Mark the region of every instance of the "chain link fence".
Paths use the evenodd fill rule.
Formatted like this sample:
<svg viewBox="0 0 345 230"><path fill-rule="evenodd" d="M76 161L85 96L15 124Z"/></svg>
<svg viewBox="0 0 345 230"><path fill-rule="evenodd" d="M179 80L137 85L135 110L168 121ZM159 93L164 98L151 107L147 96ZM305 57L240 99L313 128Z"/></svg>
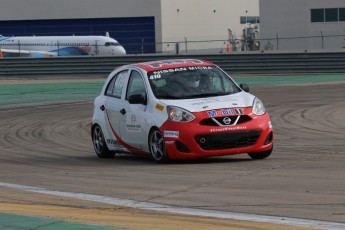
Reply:
<svg viewBox="0 0 345 230"><path fill-rule="evenodd" d="M154 43L145 42L143 38L143 43L121 43L125 48L129 46L131 50L135 49L136 50L135 54L143 54L147 53L146 50L152 49L152 46L155 46L156 53L165 54L193 54L204 53L217 54L250 51L285 51L298 50L302 51L309 50L316 50L343 49L345 48L345 34L329 35L324 35L321 31L320 35L314 36L284 37L277 34L275 37L255 39L255 36L248 36L244 35L239 39L191 40L185 39L181 41L177 41Z"/></svg>

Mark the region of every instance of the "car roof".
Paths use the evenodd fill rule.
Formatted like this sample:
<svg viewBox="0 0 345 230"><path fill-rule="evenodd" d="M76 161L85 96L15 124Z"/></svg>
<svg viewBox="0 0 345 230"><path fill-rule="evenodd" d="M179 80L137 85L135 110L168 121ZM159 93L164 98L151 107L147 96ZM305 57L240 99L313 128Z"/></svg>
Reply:
<svg viewBox="0 0 345 230"><path fill-rule="evenodd" d="M166 69L174 68L178 68L192 66L206 66L204 65L210 66L214 66L216 65L212 63L207 61L196 59L172 59L168 60L162 60L147 62L133 64L127 65L139 68L140 68L148 72Z"/></svg>

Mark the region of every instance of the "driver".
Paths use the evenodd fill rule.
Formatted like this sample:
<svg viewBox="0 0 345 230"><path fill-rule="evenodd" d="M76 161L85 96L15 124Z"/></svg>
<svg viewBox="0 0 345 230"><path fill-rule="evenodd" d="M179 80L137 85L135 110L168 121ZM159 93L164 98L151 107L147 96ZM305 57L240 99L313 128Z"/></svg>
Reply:
<svg viewBox="0 0 345 230"><path fill-rule="evenodd" d="M192 72L192 73L184 78L185 80L184 85L185 85L192 88L197 88L199 85L200 81L200 77L199 73L195 72Z"/></svg>
<svg viewBox="0 0 345 230"><path fill-rule="evenodd" d="M198 85L199 87L200 78L198 74L199 73L193 72L188 73L184 72L186 73L179 73L179 75L177 76L175 76L174 80L171 82L170 87L171 88L183 94L184 95L191 94L189 93L194 94L199 92Z"/></svg>

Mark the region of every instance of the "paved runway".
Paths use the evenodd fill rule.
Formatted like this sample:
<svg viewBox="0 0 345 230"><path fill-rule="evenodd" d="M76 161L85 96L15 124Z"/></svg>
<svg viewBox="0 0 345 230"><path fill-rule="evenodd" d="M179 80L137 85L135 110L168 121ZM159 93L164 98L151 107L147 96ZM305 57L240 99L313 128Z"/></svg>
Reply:
<svg viewBox="0 0 345 230"><path fill-rule="evenodd" d="M302 85L282 85L255 87L250 90L262 99L271 115L275 133L275 146L271 157L265 160L252 160L246 155L207 158L195 160L179 161L168 164L157 164L146 158L128 155L118 155L112 159L97 159L91 143L90 132L90 123L93 106L91 100L83 100L44 104L0 109L0 182L32 186L65 192L89 194L127 199L138 201L202 209L288 217L337 222L345 223L345 181L344 177L345 147L345 83L328 83ZM6 212L6 205L14 205L29 202L26 196L17 195L1 187L0 201L1 211ZM54 200L34 201L33 204L54 204ZM74 201L63 206L83 207ZM123 225L115 227L127 227Z"/></svg>

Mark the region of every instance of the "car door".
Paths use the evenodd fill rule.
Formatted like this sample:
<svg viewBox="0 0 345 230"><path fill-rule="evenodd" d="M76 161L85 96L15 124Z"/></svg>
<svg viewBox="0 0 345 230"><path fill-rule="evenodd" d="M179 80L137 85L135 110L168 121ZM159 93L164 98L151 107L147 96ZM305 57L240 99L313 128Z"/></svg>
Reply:
<svg viewBox="0 0 345 230"><path fill-rule="evenodd" d="M143 150L147 144L146 129L146 118L147 102L146 104L147 96L147 88L145 82L141 73L137 70L132 70L129 77L125 98L124 102L120 110L123 117L123 121L120 125L120 131L122 140L137 150ZM133 100L131 103L131 99Z"/></svg>
<svg viewBox="0 0 345 230"><path fill-rule="evenodd" d="M128 79L129 69L120 72L115 75L111 80L108 85L105 91L106 100L105 101L105 119L107 124L108 132L111 134L107 140L107 145L113 148L118 149L122 149L124 144L121 140L120 124L126 121L121 112L122 107L123 109L124 100L123 100L125 89Z"/></svg>

